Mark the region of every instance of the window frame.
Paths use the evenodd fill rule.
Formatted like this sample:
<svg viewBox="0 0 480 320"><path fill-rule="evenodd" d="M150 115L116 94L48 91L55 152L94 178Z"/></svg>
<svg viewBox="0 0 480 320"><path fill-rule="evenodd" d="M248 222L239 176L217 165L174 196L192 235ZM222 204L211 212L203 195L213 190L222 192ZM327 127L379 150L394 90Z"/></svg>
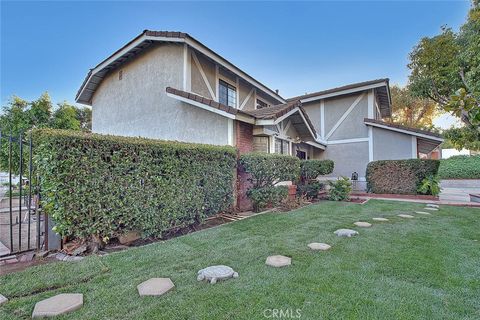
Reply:
<svg viewBox="0 0 480 320"><path fill-rule="evenodd" d="M234 108L237 108L237 99L238 91L237 87L230 82L225 79L219 77L218 82L218 87L219 85L218 94L218 102ZM221 102L221 86L226 87L226 103ZM232 92L229 90L232 90L235 94L235 96L231 98L234 100L230 102L230 97L229 93Z"/></svg>

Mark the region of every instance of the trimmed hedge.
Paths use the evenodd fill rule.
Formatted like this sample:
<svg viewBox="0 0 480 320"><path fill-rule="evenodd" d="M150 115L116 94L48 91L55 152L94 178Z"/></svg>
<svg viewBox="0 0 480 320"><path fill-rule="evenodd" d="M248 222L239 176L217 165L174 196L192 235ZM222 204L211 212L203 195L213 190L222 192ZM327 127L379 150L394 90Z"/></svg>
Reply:
<svg viewBox="0 0 480 320"><path fill-rule="evenodd" d="M270 205L276 205L288 195L288 189L284 186L275 186L277 182L286 181L295 181L299 179L300 171L300 159L289 155L273 154L269 154L261 152L252 152L240 156L239 161L240 164L250 176L248 180L252 183L252 187L247 191L247 195L252 201L253 205L253 209L257 212Z"/></svg>
<svg viewBox="0 0 480 320"><path fill-rule="evenodd" d="M317 160L311 159L313 160L305 160L301 161L301 174L302 180L307 181L314 179L321 175L326 175L332 173L334 168L334 162L331 160Z"/></svg>
<svg viewBox="0 0 480 320"><path fill-rule="evenodd" d="M480 179L480 155L472 156L462 155L457 156L453 156L447 159L440 160L439 178L444 179Z"/></svg>
<svg viewBox="0 0 480 320"><path fill-rule="evenodd" d="M366 173L367 187L367 191L375 193L404 194L416 194L424 178L437 175L440 162L436 160L409 159L407 160L391 160L373 161L368 164Z"/></svg>
<svg viewBox="0 0 480 320"><path fill-rule="evenodd" d="M56 231L63 236L68 236L106 240L131 230L138 231L145 236L161 236L165 231L186 226L228 209L233 204L234 169L236 165L236 152L234 148L135 138L100 135L61 130L41 129L34 131L34 161L40 178L42 201L44 208L56 222Z"/></svg>

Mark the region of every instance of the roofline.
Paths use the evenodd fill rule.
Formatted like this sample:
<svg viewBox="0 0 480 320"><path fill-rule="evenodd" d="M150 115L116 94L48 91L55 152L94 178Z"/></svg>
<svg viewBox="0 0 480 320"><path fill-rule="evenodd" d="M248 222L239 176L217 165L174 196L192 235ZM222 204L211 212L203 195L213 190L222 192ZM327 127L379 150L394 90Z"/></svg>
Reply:
<svg viewBox="0 0 480 320"><path fill-rule="evenodd" d="M384 86L388 88L388 92L389 102L391 105L391 98L389 86L389 78L381 79L352 84L340 87L325 90L314 93L308 94L287 99L286 101L299 100L303 103L305 103L313 101L347 94L376 88Z"/></svg>
<svg viewBox="0 0 480 320"><path fill-rule="evenodd" d="M398 132L423 138L440 142L444 142L444 139L436 134L423 130L413 128L409 128L404 126L393 124L384 123L383 121L374 120L374 119L365 118L363 122L367 125L384 129L392 131Z"/></svg>
<svg viewBox="0 0 480 320"><path fill-rule="evenodd" d="M160 32L145 30L142 33L130 41L125 45L91 69L88 74L77 93L75 100L79 103L91 104L91 101L83 101L79 99L93 75L101 70L120 57L127 53L138 45L146 41L157 41L168 42L185 43L194 49L207 56L230 71L236 74L254 86L264 91L274 99L283 103L287 101L274 91L257 80L200 42L186 33L176 32Z"/></svg>

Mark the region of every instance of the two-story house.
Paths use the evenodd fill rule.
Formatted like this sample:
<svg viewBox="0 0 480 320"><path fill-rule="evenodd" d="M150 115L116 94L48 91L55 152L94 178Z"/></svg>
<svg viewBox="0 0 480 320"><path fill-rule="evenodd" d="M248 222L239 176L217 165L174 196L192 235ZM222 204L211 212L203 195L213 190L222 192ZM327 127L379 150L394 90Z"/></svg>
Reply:
<svg viewBox="0 0 480 320"><path fill-rule="evenodd" d="M76 97L77 102L93 106L92 126L94 132L99 133L219 145L231 145L237 147L240 153L255 151L295 155L303 159L332 159L335 163L334 177L342 175L350 177L353 172L357 172L360 180L364 180L366 165L372 160L417 158L420 153L427 154L437 147L443 140L439 135L426 131L391 124L382 120L391 115L391 102L388 79L373 80L286 99L186 33L145 31L90 70Z"/></svg>

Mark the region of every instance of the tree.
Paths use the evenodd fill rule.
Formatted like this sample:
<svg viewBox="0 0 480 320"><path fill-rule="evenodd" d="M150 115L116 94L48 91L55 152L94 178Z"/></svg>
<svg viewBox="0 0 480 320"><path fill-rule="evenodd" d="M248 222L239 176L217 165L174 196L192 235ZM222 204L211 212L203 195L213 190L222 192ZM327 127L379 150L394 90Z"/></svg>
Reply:
<svg viewBox="0 0 480 320"><path fill-rule="evenodd" d="M391 87L392 107L392 113L391 122L422 129L431 129L433 126L433 119L437 112L437 104L430 99L418 97L412 94L412 93L408 87L400 87L395 85Z"/></svg>
<svg viewBox="0 0 480 320"><path fill-rule="evenodd" d="M81 130L90 131L91 125L91 111L86 108L79 108L69 104L66 102L60 103L54 108L48 93L44 93L36 100L30 102L15 96L11 98L7 105L3 107L3 112L0 116L0 129L2 136L0 154L0 170L8 170L9 166L9 145L7 136L17 137L23 133L23 140L26 141L25 135L33 128L42 128L49 127L59 129ZM12 168L14 173L19 173L20 153L18 141L12 142ZM28 158L28 152L26 147L24 156L25 162Z"/></svg>
<svg viewBox="0 0 480 320"><path fill-rule="evenodd" d="M443 27L441 34L431 38L423 38L410 54L410 62L408 66L411 70L409 81L409 87L415 95L433 100L444 110L460 118L464 124L464 128L451 129L445 133L458 148L468 145L472 148L480 144L480 93L480 0L473 0L467 21L463 25L457 34L449 28Z"/></svg>

